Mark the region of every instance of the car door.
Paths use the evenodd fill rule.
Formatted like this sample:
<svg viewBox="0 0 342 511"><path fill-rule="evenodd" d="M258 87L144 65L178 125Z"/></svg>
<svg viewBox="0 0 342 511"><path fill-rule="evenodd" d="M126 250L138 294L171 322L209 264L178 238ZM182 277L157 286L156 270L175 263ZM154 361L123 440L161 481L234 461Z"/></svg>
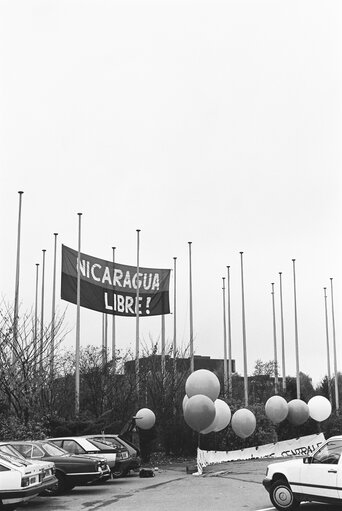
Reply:
<svg viewBox="0 0 342 511"><path fill-rule="evenodd" d="M328 441L316 452L312 458L309 458L309 463L303 460L303 464L301 468L301 472L300 481L302 493L305 495L337 499L340 495L339 486L339 474L341 470L341 466L342 440L337 439L333 439Z"/></svg>

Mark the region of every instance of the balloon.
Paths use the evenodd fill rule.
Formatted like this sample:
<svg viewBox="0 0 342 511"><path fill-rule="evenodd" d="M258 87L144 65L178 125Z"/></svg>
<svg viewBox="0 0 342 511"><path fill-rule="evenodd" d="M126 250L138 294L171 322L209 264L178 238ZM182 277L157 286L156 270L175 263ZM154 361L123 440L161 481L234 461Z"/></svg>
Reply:
<svg viewBox="0 0 342 511"><path fill-rule="evenodd" d="M291 424L296 425L300 425L306 422L309 417L309 408L307 404L303 400L297 399L292 399L288 404L288 413L287 418Z"/></svg>
<svg viewBox="0 0 342 511"><path fill-rule="evenodd" d="M141 408L136 414L134 418L135 418L136 425L140 428L146 430L151 429L154 425L156 420L155 415L153 411L147 408Z"/></svg>
<svg viewBox="0 0 342 511"><path fill-rule="evenodd" d="M186 405L184 412L184 420L190 427L196 431L200 432L208 427L213 421L215 417L215 406L212 400L205 395L197 394L197 395L190 397Z"/></svg>
<svg viewBox="0 0 342 511"><path fill-rule="evenodd" d="M227 403L222 400L218 399L217 399L214 404L215 404L216 413L215 420L215 424L214 431L216 432L220 431L226 427L227 427L231 419L231 412L230 408Z"/></svg>
<svg viewBox="0 0 342 511"><path fill-rule="evenodd" d="M275 395L268 399L265 405L265 411L266 415L272 422L276 424L281 422L287 418L288 412L288 405L286 401L283 397Z"/></svg>
<svg viewBox="0 0 342 511"><path fill-rule="evenodd" d="M310 399L308 403L309 411L311 418L317 421L317 422L321 422L327 419L331 415L332 408L331 404L329 400L323 396L317 395Z"/></svg>
<svg viewBox="0 0 342 511"><path fill-rule="evenodd" d="M232 428L237 435L242 438L246 438L250 436L254 431L256 427L256 419L254 415L250 410L246 409L240 409L235 412L232 418Z"/></svg>
<svg viewBox="0 0 342 511"><path fill-rule="evenodd" d="M200 369L190 374L186 381L185 387L186 395L190 398L196 395L204 395L208 397L214 402L218 397L220 392L220 383L216 375L212 372L208 370L204 369Z"/></svg>
<svg viewBox="0 0 342 511"><path fill-rule="evenodd" d="M187 395L185 395L183 399L182 405L183 413L184 415L185 408L189 399Z"/></svg>

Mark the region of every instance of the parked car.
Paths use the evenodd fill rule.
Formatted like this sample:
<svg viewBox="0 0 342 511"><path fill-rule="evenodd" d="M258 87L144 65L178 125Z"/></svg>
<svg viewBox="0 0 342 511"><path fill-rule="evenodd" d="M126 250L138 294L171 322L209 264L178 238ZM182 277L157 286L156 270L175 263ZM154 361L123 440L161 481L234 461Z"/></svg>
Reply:
<svg viewBox="0 0 342 511"><path fill-rule="evenodd" d="M50 438L49 441L54 443L57 446L63 449L72 454L79 455L90 455L101 459L105 458L112 473L115 468L116 458L116 450L107 447L105 453L104 450L88 440L84 437L80 436L76 436L74 437L66 437Z"/></svg>
<svg viewBox="0 0 342 511"><path fill-rule="evenodd" d="M70 490L76 486L83 486L98 481L104 481L110 477L110 471L105 458L93 458L89 457L72 455L64 450L59 448L51 442L45 441L13 441L8 443L26 458L32 460L51 461L55 462L57 483L54 487L49 490L51 495L60 494Z"/></svg>
<svg viewBox="0 0 342 511"><path fill-rule="evenodd" d="M56 476L44 481L44 473L41 466L27 461L0 453L0 510L12 510L16 509L17 505L21 504L37 496L45 490L56 484Z"/></svg>
<svg viewBox="0 0 342 511"><path fill-rule="evenodd" d="M91 440L95 440L101 442L105 442L111 444L113 447L124 448L126 452L127 450L128 456L124 455L123 458L123 462L119 468L117 477L126 476L132 470L137 470L141 467L141 463L140 450L133 444L124 438L120 435L116 434L98 434L96 435L87 435L87 439Z"/></svg>
<svg viewBox="0 0 342 511"><path fill-rule="evenodd" d="M44 482L47 481L53 480L55 485L57 480L55 476L55 463L51 461L41 461L37 459L34 462L29 460L22 456L20 452L6 442L0 442L0 454L6 455L15 459L19 458L23 461L28 465L34 463L41 468L43 474L43 478ZM42 494L47 495L51 493L51 488L43 491Z"/></svg>
<svg viewBox="0 0 342 511"><path fill-rule="evenodd" d="M341 457L342 449L342 435L331 437L314 452L312 456L280 462L276 462L271 464L267 467L266 476L263 482L266 489L269 493L272 504L279 510L284 511L290 511L297 510L302 502L307 501L342 504L342 461Z"/></svg>

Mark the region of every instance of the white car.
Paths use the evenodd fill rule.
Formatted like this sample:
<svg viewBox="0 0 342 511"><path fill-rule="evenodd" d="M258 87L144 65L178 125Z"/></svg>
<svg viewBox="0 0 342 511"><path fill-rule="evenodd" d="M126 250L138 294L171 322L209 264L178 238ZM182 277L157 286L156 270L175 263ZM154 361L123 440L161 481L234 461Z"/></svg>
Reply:
<svg viewBox="0 0 342 511"><path fill-rule="evenodd" d="M9 443L5 442L0 442L0 454L4 454L11 457L18 458L25 462L29 465L34 464L40 467L43 472L43 478L44 482L55 480L55 475L56 471L54 462L44 461L37 459L33 461L27 460L19 451L12 447Z"/></svg>
<svg viewBox="0 0 342 511"><path fill-rule="evenodd" d="M59 447L62 448L70 453L79 455L96 457L101 459L105 458L109 467L112 472L115 466L117 456L114 448L111 453L109 448L105 453L101 451L101 449L97 447L90 441L83 437L79 436L74 437L67 437L49 438L48 441L53 443Z"/></svg>
<svg viewBox="0 0 342 511"><path fill-rule="evenodd" d="M44 490L49 488L56 484L57 480L55 476L51 477L48 481L44 480L44 472L40 466L36 464L11 457L4 454L0 454L0 509L12 510L16 509L17 505L21 504L41 494Z"/></svg>
<svg viewBox="0 0 342 511"><path fill-rule="evenodd" d="M267 466L266 477L263 481L264 486L269 493L272 504L279 510L284 511L292 511L298 509L301 502L308 501L336 504L342 505L342 435L329 438L326 442L317 449L312 456L273 463Z"/></svg>

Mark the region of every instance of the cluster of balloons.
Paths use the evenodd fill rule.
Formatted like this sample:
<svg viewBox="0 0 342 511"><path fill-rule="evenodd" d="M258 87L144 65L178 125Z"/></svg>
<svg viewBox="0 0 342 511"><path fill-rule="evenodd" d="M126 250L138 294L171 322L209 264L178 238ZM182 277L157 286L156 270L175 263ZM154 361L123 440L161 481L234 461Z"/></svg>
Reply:
<svg viewBox="0 0 342 511"><path fill-rule="evenodd" d="M136 426L137 426L142 429L146 430L150 429L154 426L156 419L155 415L153 411L147 408L141 408L136 414L134 418L135 420Z"/></svg>
<svg viewBox="0 0 342 511"><path fill-rule="evenodd" d="M308 419L310 417L318 422L321 422L325 420L330 416L332 408L329 400L322 396L315 396L306 403L302 400L298 399L294 399L288 402L281 396L275 395L268 399L265 405L265 412L268 418L276 425L286 419L293 425L303 425Z"/></svg>
<svg viewBox="0 0 342 511"><path fill-rule="evenodd" d="M215 430L218 431L224 428L230 421L231 415L229 407L226 403L218 399L220 391L220 384L218 379L214 373L205 369L200 369L192 373L187 379L185 387L186 394L183 400L183 410L185 422L193 429L198 432L205 434Z"/></svg>
<svg viewBox="0 0 342 511"><path fill-rule="evenodd" d="M193 372L188 378L185 387L186 394L183 400L183 410L185 422L194 430L205 435L211 432L217 432L227 427L232 418L232 427L235 433L242 438L246 438L254 432L256 425L256 420L254 415L250 410L244 409L238 410L231 418L231 410L226 402L218 398L220 391L220 384L218 379L215 374L205 369L201 369Z"/></svg>

